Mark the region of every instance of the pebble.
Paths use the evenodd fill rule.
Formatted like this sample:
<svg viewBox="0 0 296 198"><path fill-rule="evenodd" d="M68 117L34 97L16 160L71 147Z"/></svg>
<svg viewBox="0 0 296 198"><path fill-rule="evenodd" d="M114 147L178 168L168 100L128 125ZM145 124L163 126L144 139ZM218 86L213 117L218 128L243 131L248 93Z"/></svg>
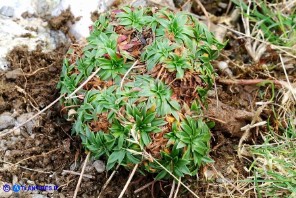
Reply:
<svg viewBox="0 0 296 198"><path fill-rule="evenodd" d="M217 177L216 182L221 184L223 183L227 183L230 181L226 178L218 178Z"/></svg>
<svg viewBox="0 0 296 198"><path fill-rule="evenodd" d="M232 71L229 69L229 66L227 62L223 61L219 61L218 63L218 67L221 71L226 73L228 76L232 77L233 75Z"/></svg>
<svg viewBox="0 0 296 198"><path fill-rule="evenodd" d="M9 62L3 58L0 57L0 71L7 71L10 66Z"/></svg>
<svg viewBox="0 0 296 198"><path fill-rule="evenodd" d="M7 17L13 17L14 15L14 8L10 6L2 6L0 9L0 14Z"/></svg>
<svg viewBox="0 0 296 198"><path fill-rule="evenodd" d="M100 173L104 172L106 167L105 168L105 163L104 162L100 160L95 160L97 161L94 161L92 165L93 165L93 166L96 170L99 174Z"/></svg>
<svg viewBox="0 0 296 198"><path fill-rule="evenodd" d="M23 74L21 73L23 73L21 68L17 68L17 69L10 71L6 72L5 77L8 79L16 79L20 76Z"/></svg>
<svg viewBox="0 0 296 198"><path fill-rule="evenodd" d="M137 0L133 2L132 1L132 6L137 7L143 7L147 6L147 1L145 0Z"/></svg>
<svg viewBox="0 0 296 198"><path fill-rule="evenodd" d="M9 112L5 112L1 114L0 117L0 130L6 129L7 128L11 128L15 126L15 119L11 116Z"/></svg>
<svg viewBox="0 0 296 198"><path fill-rule="evenodd" d="M24 125L28 133L31 135L34 128L39 126L39 124L38 120L34 119L32 121L28 122ZM29 112L31 113L26 113L19 116L17 119L18 124L20 124L26 121L31 118L34 114L33 112Z"/></svg>
<svg viewBox="0 0 296 198"><path fill-rule="evenodd" d="M48 4L47 0L38 0L36 4L36 10L37 14L41 16L48 12L49 8L49 4Z"/></svg>
<svg viewBox="0 0 296 198"><path fill-rule="evenodd" d="M13 133L14 133L15 136L17 136L21 135L21 131L19 127L18 129L15 129Z"/></svg>
<svg viewBox="0 0 296 198"><path fill-rule="evenodd" d="M31 198L47 198L47 196L40 194L33 194L32 193Z"/></svg>

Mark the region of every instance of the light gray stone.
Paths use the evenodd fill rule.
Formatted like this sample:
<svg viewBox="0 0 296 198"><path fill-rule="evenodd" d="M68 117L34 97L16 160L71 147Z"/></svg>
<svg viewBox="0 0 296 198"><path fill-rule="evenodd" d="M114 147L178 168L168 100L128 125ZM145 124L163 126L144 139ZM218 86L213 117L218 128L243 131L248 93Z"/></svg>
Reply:
<svg viewBox="0 0 296 198"><path fill-rule="evenodd" d="M47 196L46 195L38 194L33 194L32 193L31 198L47 198Z"/></svg>
<svg viewBox="0 0 296 198"><path fill-rule="evenodd" d="M21 68L17 68L17 69L10 71L6 72L5 77L8 79L16 79L20 76L23 74L21 73L23 73Z"/></svg>
<svg viewBox="0 0 296 198"><path fill-rule="evenodd" d="M7 112L0 115L0 130L6 129L7 128L11 128L15 126L15 119L10 115L11 114Z"/></svg>
<svg viewBox="0 0 296 198"><path fill-rule="evenodd" d="M105 168L105 163L104 162L100 160L97 160L93 162L93 165L97 172L100 173L104 172L106 167Z"/></svg>
<svg viewBox="0 0 296 198"><path fill-rule="evenodd" d="M0 14L7 17L13 17L14 15L14 8L9 6L2 6L0 9Z"/></svg>
<svg viewBox="0 0 296 198"><path fill-rule="evenodd" d="M33 130L35 127L39 127L39 122L38 118L36 118L28 122L24 125L28 133L31 135ZM22 124L23 123L29 119L33 116L34 116L34 113L32 112L28 113L26 113L19 116L17 119L18 124Z"/></svg>
<svg viewBox="0 0 296 198"><path fill-rule="evenodd" d="M36 4L36 10L38 15L42 16L46 13L47 13L49 9L49 5L47 1L45 0L38 0Z"/></svg>

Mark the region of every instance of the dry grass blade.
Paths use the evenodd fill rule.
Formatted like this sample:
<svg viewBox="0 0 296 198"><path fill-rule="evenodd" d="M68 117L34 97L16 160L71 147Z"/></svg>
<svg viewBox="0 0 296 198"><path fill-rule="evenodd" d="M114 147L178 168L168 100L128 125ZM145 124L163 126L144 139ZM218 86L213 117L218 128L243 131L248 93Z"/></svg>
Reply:
<svg viewBox="0 0 296 198"><path fill-rule="evenodd" d="M81 172L77 185L75 190L73 198L76 198L79 190L80 186L82 180L86 165L90 156L90 152L89 151L84 162Z"/></svg>
<svg viewBox="0 0 296 198"><path fill-rule="evenodd" d="M199 5L203 12L207 20L207 24L208 28L210 28L210 24L211 24L209 15L202 3L201 4L200 0L195 0L198 5Z"/></svg>
<svg viewBox="0 0 296 198"><path fill-rule="evenodd" d="M260 115L266 106L268 104L264 104L264 105L258 108L255 113L250 125L244 126L246 127L241 128L242 131L245 130L244 134L242 136L239 141L237 153L238 153L239 160L240 159L242 158L242 145L245 140L251 135L251 131L250 133L251 128L261 126L266 124L266 122L265 121L261 122L261 120ZM258 121L259 121L259 123L255 123Z"/></svg>
<svg viewBox="0 0 296 198"><path fill-rule="evenodd" d="M141 153L143 156L144 157L148 159L153 159L162 169L166 171L176 180L181 183L181 185L189 191L194 197L199 198L199 196L194 192L179 179L170 171L160 163L156 160L158 159L156 159L144 150L143 154Z"/></svg>
<svg viewBox="0 0 296 198"><path fill-rule="evenodd" d="M127 189L129 184L130 184L131 180L133 177L138 167L138 164L136 164L131 173L128 179L128 180L125 185L118 198L122 198L124 194Z"/></svg>
<svg viewBox="0 0 296 198"><path fill-rule="evenodd" d="M294 98L295 102L296 100L296 88L293 88L288 77L284 64L281 53L279 56L280 56L281 64L284 71L285 75L288 85L287 87L292 94Z"/></svg>
<svg viewBox="0 0 296 198"><path fill-rule="evenodd" d="M79 175L80 177L81 173L80 173L68 170L63 170L63 173L66 173L74 175ZM88 178L93 179L95 178L91 175L87 174L83 174L82 176Z"/></svg>
<svg viewBox="0 0 296 198"><path fill-rule="evenodd" d="M108 179L103 186L98 196L98 198L100 198L101 195L104 190L108 185L114 176L116 172L120 165L117 165L117 166L114 171L113 171Z"/></svg>
<svg viewBox="0 0 296 198"><path fill-rule="evenodd" d="M99 72L101 68L97 68L83 83L76 89L68 96L64 99L68 99L72 97L76 93L85 85Z"/></svg>
<svg viewBox="0 0 296 198"><path fill-rule="evenodd" d="M120 89L122 89L124 81L127 76L132 69L137 65L138 61L137 59L134 63L128 70L123 77L120 84Z"/></svg>
<svg viewBox="0 0 296 198"><path fill-rule="evenodd" d="M272 47L270 48L276 49L286 54L291 57L296 58L296 55L293 54L286 50L284 49L291 49L289 48L288 48L272 44L270 42L262 40L258 38L252 37L254 36L249 36L244 33L234 30L234 29L224 25L220 24L217 25L225 28L239 35L246 36L244 37L250 38L259 42L264 43L270 46Z"/></svg>
<svg viewBox="0 0 296 198"><path fill-rule="evenodd" d="M173 181L170 193L169 198L173 198L174 193L175 189L175 180L173 180Z"/></svg>
<svg viewBox="0 0 296 198"><path fill-rule="evenodd" d="M178 192L180 188L181 180L181 179L180 177L178 183L174 196L174 198L177 198Z"/></svg>

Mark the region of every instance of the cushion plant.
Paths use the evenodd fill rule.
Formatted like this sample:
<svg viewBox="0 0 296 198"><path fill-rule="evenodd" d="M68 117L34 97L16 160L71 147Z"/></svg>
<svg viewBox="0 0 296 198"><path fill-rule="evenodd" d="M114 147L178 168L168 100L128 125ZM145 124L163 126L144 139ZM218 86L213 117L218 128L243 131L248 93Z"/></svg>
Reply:
<svg viewBox="0 0 296 198"><path fill-rule="evenodd" d="M61 93L68 96L82 84L93 72L99 68L98 73L90 80L73 96L61 101L64 108L68 110L68 116L74 117L73 134L81 137L84 147L91 152L94 158L106 158L108 171L118 164L130 169L137 163L141 172L157 173L156 179L170 178L170 174L159 165L159 163L177 177L196 174L201 165L212 160L208 157L209 150L210 132L208 124L202 115L206 100L206 93L212 87L214 72L210 61L216 58L219 52L223 47L206 28L204 24L200 23L191 14L170 12L168 9L124 7L101 15L91 28L91 34L87 39L87 44L81 49L73 46L64 61L63 68L58 86ZM148 159L143 153L149 154L152 158Z"/></svg>

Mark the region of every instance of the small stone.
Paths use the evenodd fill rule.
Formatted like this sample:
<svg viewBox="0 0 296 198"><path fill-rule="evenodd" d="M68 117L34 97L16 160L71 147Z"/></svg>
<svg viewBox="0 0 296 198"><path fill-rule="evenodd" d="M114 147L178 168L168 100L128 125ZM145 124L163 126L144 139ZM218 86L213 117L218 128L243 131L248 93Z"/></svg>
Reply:
<svg viewBox="0 0 296 198"><path fill-rule="evenodd" d="M0 71L7 71L10 65L9 62L8 62L4 59L0 57Z"/></svg>
<svg viewBox="0 0 296 198"><path fill-rule="evenodd" d="M28 122L24 125L28 133L31 135L33 130L35 127L39 127L39 120L35 118L35 119L32 120ZM33 116L34 116L34 113L32 112L28 113L26 113L19 116L17 119L18 124L24 123L25 122Z"/></svg>
<svg viewBox="0 0 296 198"><path fill-rule="evenodd" d="M11 128L15 126L15 119L9 114L11 113L6 112L0 115L0 130L6 129L7 128Z"/></svg>
<svg viewBox="0 0 296 198"><path fill-rule="evenodd" d="M40 194L33 194L32 193L31 198L47 198L47 196Z"/></svg>
<svg viewBox="0 0 296 198"><path fill-rule="evenodd" d="M10 71L8 71L5 75L7 79L16 79L20 76L23 74L21 73L23 73L21 68L17 68L17 69Z"/></svg>
<svg viewBox="0 0 296 198"><path fill-rule="evenodd" d="M226 178L218 178L217 177L216 182L221 184L223 183L227 183L230 181Z"/></svg>
<svg viewBox="0 0 296 198"><path fill-rule="evenodd" d="M43 16L47 13L49 9L49 5L47 1L48 0L38 0L36 4L36 10L38 15Z"/></svg>
<svg viewBox="0 0 296 198"><path fill-rule="evenodd" d="M2 6L0 9L0 14L7 17L13 17L14 13L14 8L9 6Z"/></svg>
<svg viewBox="0 0 296 198"><path fill-rule="evenodd" d="M35 182L30 180L27 180L27 184L30 185L35 185Z"/></svg>
<svg viewBox="0 0 296 198"><path fill-rule="evenodd" d="M18 129L15 129L13 133L14 133L15 136L17 136L21 135L21 131L19 127Z"/></svg>
<svg viewBox="0 0 296 198"><path fill-rule="evenodd" d="M145 0L137 0L133 2L132 5L134 7L143 7L147 6L147 1Z"/></svg>
<svg viewBox="0 0 296 198"><path fill-rule="evenodd" d="M104 172L105 170L105 163L104 162L100 160L97 160L93 162L93 165L97 172L100 173Z"/></svg>

